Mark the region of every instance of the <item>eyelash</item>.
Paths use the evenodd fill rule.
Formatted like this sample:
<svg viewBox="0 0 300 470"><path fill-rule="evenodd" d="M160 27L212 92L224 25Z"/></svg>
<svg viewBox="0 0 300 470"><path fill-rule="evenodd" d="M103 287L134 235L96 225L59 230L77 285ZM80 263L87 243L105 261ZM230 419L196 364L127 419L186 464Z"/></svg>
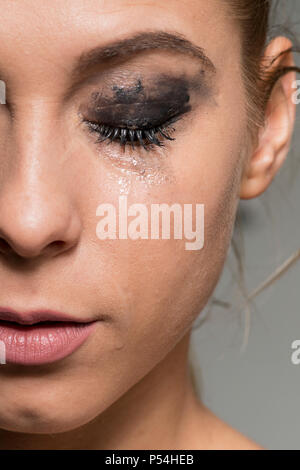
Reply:
<svg viewBox="0 0 300 470"><path fill-rule="evenodd" d="M99 122L84 120L90 131L99 135L98 136L97 143L108 141L108 143L117 142L121 147L125 147L129 143L134 150L136 145L141 146L146 150L150 150L153 146L164 147L163 140L173 141L176 139L169 135L169 131L176 131L171 125L175 120L174 119L164 124L156 127L141 129L135 129L122 127L116 127L100 124Z"/></svg>

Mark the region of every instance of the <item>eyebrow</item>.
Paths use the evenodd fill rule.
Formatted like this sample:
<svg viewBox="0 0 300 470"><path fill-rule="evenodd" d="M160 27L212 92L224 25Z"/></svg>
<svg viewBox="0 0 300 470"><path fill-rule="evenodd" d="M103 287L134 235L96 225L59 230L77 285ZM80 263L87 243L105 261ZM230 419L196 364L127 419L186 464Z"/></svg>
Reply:
<svg viewBox="0 0 300 470"><path fill-rule="evenodd" d="M137 53L145 51L166 50L175 52L187 55L200 61L203 66L213 72L217 72L213 63L208 57L204 50L187 39L182 34L160 31L146 32L138 33L134 36L116 41L110 44L94 48L87 52L82 53L77 62L72 74L74 78L83 75L91 68L102 63L116 59L120 59L129 58Z"/></svg>

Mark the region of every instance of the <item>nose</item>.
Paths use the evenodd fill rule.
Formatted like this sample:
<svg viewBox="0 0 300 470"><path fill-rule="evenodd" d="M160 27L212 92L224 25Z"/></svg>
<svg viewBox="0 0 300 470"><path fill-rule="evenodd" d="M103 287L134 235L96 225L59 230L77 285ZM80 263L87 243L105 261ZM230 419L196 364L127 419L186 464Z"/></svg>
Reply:
<svg viewBox="0 0 300 470"><path fill-rule="evenodd" d="M0 176L0 255L8 257L14 255L24 258L36 258L43 255L54 257L59 255L74 247L78 243L81 232L81 222L74 203L71 196L70 183L68 184L59 170L59 166L51 165L45 155L38 158L37 153L25 145L22 149L12 155L7 155ZM10 157L15 159L12 164L6 164ZM52 160L55 155L51 155Z"/></svg>
<svg viewBox="0 0 300 470"><path fill-rule="evenodd" d="M77 220L72 215L72 211L62 204L58 205L52 200L50 194L48 200L31 201L23 195L15 193L9 197L1 197L0 210L0 254L7 255L15 254L23 258L35 258L42 255L55 256L70 249L75 246L79 238L79 225Z"/></svg>
<svg viewBox="0 0 300 470"><path fill-rule="evenodd" d="M51 192L46 192L46 188L38 193L34 192L29 194L22 190L22 185L20 185L18 191L13 190L12 186L4 190L0 191L0 253L5 255L16 254L21 257L26 258L35 258L42 255L55 256L70 249L76 245L79 239L80 229L80 225L79 220L74 211L65 198L59 198Z"/></svg>

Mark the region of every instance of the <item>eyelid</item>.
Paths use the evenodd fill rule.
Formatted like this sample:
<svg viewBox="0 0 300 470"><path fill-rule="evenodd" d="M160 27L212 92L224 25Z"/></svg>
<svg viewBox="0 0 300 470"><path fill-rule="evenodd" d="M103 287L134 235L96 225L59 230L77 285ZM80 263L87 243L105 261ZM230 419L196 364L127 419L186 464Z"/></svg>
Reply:
<svg viewBox="0 0 300 470"><path fill-rule="evenodd" d="M164 141L172 141L176 139L170 136L170 131L174 132L171 126L191 110L190 97L190 91L193 91L194 81L188 79L185 75L175 76L161 74L146 80L139 77L132 78L130 85L120 79L119 83L114 80L109 86L107 95L101 91L93 93L89 105L80 113L83 117L82 121L87 125L90 132L98 135L97 144L106 140L110 142L116 142L123 146L129 142L133 147L137 144L145 148L153 145L161 147Z"/></svg>
<svg viewBox="0 0 300 470"><path fill-rule="evenodd" d="M176 139L169 135L170 129L175 133L175 128L170 128L172 122L165 123L164 125L147 129L135 129L122 127L114 127L106 126L102 124L84 119L83 121L87 126L91 133L95 133L99 135L96 143L100 143L108 140L108 143L115 142L119 143L120 146L125 146L128 142L134 150L136 142L140 146L147 150L154 145L159 147L163 147L163 140L173 141ZM161 138L161 141L157 136L158 133Z"/></svg>
<svg viewBox="0 0 300 470"><path fill-rule="evenodd" d="M81 112L84 121L94 122L96 124L113 128L126 128L136 130L148 131L155 128L164 127L175 122L181 117L191 111L191 106L188 100L182 102L175 100L165 102L157 101L148 102L149 106L143 103L134 104L122 105L121 109L119 104L102 107L89 107L85 112Z"/></svg>

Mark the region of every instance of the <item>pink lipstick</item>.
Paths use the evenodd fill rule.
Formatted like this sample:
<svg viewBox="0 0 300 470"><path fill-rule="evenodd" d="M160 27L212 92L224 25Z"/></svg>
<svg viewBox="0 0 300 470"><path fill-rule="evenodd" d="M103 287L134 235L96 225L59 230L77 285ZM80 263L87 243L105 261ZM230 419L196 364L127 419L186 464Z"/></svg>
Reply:
<svg viewBox="0 0 300 470"><path fill-rule="evenodd" d="M68 356L78 349L87 339L95 328L96 322L81 322L64 314L47 310L25 313L21 313L8 309L0 309L0 341L4 342L6 353L6 363L11 363L23 365L36 365L49 364L62 359Z"/></svg>

